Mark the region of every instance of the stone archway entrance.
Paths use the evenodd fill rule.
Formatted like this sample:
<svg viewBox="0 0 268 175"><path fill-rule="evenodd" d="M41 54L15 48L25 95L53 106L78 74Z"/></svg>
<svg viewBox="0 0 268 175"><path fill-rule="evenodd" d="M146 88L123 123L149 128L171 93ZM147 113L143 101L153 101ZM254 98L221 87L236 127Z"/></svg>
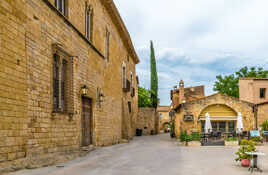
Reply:
<svg viewBox="0 0 268 175"><path fill-rule="evenodd" d="M199 127L200 127L201 132L204 132L205 122L205 114L208 113L209 113L211 121L212 126L212 130L216 132L226 133L227 132L234 132L236 127L237 113L235 110L228 106L223 104L215 104L207 106L202 112L201 112L199 116L201 123Z"/></svg>
<svg viewBox="0 0 268 175"><path fill-rule="evenodd" d="M165 133L169 132L170 128L170 123L168 122L166 122L162 124L162 129Z"/></svg>

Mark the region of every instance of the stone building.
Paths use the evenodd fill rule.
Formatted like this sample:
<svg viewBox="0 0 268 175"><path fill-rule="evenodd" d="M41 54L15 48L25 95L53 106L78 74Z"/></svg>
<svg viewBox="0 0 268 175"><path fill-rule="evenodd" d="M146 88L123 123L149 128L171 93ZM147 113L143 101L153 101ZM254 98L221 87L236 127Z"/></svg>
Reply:
<svg viewBox="0 0 268 175"><path fill-rule="evenodd" d="M160 131L164 131L167 130L168 126L169 128L170 122L170 115L169 117L170 106L158 106L157 111L159 115L160 125L159 124L160 128Z"/></svg>
<svg viewBox="0 0 268 175"><path fill-rule="evenodd" d="M35 157L51 153L77 151L82 147L90 145L101 146L116 144L122 139L132 139L135 133L138 109L137 100L137 83L135 66L139 61L126 28L112 0L34 0L20 1L0 0L0 138L0 162L28 157Z"/></svg>
<svg viewBox="0 0 268 175"><path fill-rule="evenodd" d="M254 104L255 118L255 123L258 124L254 127L258 128L263 122L268 120L268 97L267 93L268 85L268 78L240 78L239 81L239 98L242 100L250 102Z"/></svg>
<svg viewBox="0 0 268 175"><path fill-rule="evenodd" d="M236 128L236 122L239 111L242 115L244 126L244 130L246 131L254 129L256 124L254 109L254 104L243 100L218 93L208 96L204 96L203 92L199 90L199 97L195 91L191 92L194 92L196 98L192 98L190 99L184 96L184 84L182 80L180 83L179 91L175 90L177 89L171 91L171 95L173 104L172 109L176 111L175 116L175 133L177 137L182 131L193 132L203 132L205 123L205 114L209 112L211 120L213 131L229 132L233 132ZM179 97L181 100L176 101L174 97ZM195 87L191 87L190 89L195 89ZM179 105L175 102L179 101ZM177 92L177 94L173 94Z"/></svg>

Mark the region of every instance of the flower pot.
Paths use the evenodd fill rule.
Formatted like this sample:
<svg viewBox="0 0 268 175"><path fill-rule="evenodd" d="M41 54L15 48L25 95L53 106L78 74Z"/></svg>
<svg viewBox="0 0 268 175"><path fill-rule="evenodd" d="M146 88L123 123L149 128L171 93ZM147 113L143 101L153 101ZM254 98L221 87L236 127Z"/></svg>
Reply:
<svg viewBox="0 0 268 175"><path fill-rule="evenodd" d="M244 167L249 167L250 165L250 160L248 159L242 159L241 161L241 165Z"/></svg>

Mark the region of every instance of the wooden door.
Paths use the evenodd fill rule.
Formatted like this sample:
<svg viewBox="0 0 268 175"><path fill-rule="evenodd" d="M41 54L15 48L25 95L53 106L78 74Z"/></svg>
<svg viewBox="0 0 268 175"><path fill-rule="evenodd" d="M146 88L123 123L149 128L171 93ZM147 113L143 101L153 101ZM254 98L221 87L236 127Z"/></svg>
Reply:
<svg viewBox="0 0 268 175"><path fill-rule="evenodd" d="M88 145L92 144L93 138L92 140L93 129L92 110L92 106L91 99L87 98L82 98L82 146L90 146Z"/></svg>

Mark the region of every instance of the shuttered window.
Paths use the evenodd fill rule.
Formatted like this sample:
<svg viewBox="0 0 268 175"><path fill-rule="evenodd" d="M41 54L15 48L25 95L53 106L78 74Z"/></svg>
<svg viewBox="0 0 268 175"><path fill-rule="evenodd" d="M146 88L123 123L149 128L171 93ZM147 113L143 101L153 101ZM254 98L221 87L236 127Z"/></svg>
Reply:
<svg viewBox="0 0 268 175"><path fill-rule="evenodd" d="M66 77L67 73L66 75L67 67L67 61L65 60L62 61L62 65L61 80L61 108L64 112L65 108L66 105L64 104L66 103L65 101L66 85Z"/></svg>

